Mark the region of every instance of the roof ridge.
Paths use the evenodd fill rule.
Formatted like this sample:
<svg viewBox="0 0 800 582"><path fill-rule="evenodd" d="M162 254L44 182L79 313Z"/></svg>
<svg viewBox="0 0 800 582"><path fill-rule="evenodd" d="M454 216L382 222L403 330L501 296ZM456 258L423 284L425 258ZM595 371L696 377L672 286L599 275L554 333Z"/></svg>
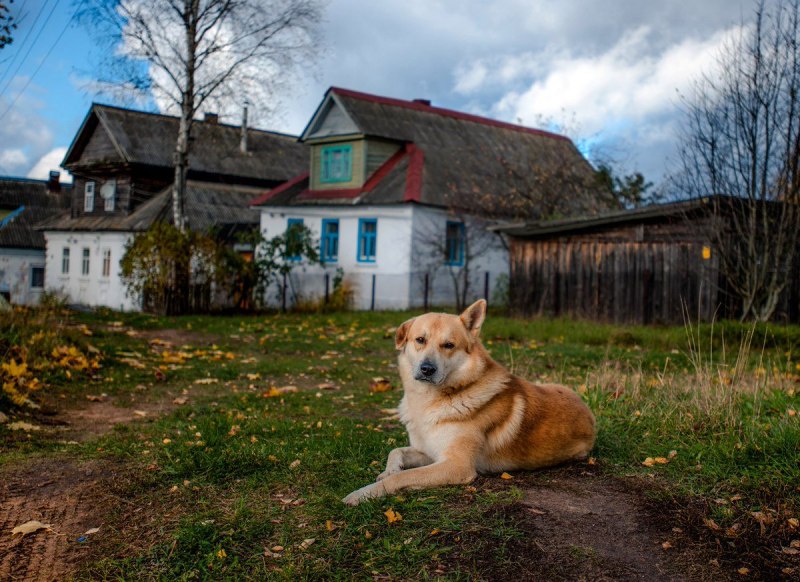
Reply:
<svg viewBox="0 0 800 582"><path fill-rule="evenodd" d="M438 107L415 101L411 101L371 94L338 87L331 87L329 91L341 95L382 104L410 109L434 114L515 131L572 142L569 137L544 130L527 127L480 116L446 108Z"/></svg>
<svg viewBox="0 0 800 582"><path fill-rule="evenodd" d="M119 106L93 102L91 108L97 108L112 109L120 112L131 113L155 117L160 117L170 120L179 121L179 117L175 115L127 108ZM248 126L248 131L255 131L261 133L290 138L297 140L299 136L289 133L272 130L257 128L259 127ZM210 123L202 119L194 119L195 123L212 126L224 127L239 130L241 129L241 125L220 122Z"/></svg>
<svg viewBox="0 0 800 582"><path fill-rule="evenodd" d="M46 185L50 182L46 179L41 179L24 177L4 176L0 176L0 181L34 183ZM65 182L59 181L60 185L64 186L65 185L70 186L73 184L70 182Z"/></svg>

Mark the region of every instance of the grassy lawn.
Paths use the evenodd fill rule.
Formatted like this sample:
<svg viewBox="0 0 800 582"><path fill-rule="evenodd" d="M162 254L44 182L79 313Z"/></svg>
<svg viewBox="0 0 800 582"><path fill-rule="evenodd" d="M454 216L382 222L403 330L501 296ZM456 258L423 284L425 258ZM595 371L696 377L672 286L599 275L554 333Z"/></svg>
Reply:
<svg viewBox="0 0 800 582"><path fill-rule="evenodd" d="M6 326L0 347L31 362L32 373L46 384L41 393L59 406L86 406L88 395L124 407L133 393L136 408L148 402L169 402L168 410L87 440L66 441L45 430L25 432L0 425L0 468L44 456L107 461L124 468L125 478L114 482L112 494L123 500L108 516L109 528L78 576L93 579L368 579L481 578L490 571L516 572L527 559L516 550L526 534L519 508L527 475L481 477L473 486L422 490L346 508L339 499L376 478L391 448L406 444L405 432L391 412L400 399L392 329L414 313L363 313L167 318L111 313L52 315L34 325L18 314L16 327ZM778 553L798 537L800 512L800 327L745 327L731 322L697 329L621 327L563 320L523 321L489 314L482 336L493 357L532 380L564 382L580 392L598 417L598 442L592 458L579 469L613 478L633 479L655 505L701 507L685 517L688 525L730 544L758 539ZM101 366L91 374L78 366L43 364L61 344L74 345ZM152 515L147 530L131 525L131 503ZM375 392L370 387L378 376L388 378L394 389ZM785 567L793 555L774 556L775 564ZM13 418L36 424L40 411L29 418L18 413Z"/></svg>

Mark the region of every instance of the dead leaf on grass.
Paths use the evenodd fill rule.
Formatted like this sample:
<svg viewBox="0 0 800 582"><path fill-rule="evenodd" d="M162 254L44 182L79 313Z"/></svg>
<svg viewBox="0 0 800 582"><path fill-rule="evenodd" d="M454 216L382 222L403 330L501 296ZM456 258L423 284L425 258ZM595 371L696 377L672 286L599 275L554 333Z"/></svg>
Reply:
<svg viewBox="0 0 800 582"><path fill-rule="evenodd" d="M668 541L666 541L661 544L662 549L667 550L671 549L673 547L672 544Z"/></svg>
<svg viewBox="0 0 800 582"><path fill-rule="evenodd" d="M15 421L7 425L10 430L22 430L26 432L35 431L41 430L41 427L24 421Z"/></svg>
<svg viewBox="0 0 800 582"><path fill-rule="evenodd" d="M506 472L503 472L500 476L501 478L505 480L509 480L513 479L513 476Z"/></svg>
<svg viewBox="0 0 800 582"><path fill-rule="evenodd" d="M180 396L182 397L177 397L173 400L173 404L180 405L184 405L188 402L188 398L184 396Z"/></svg>
<svg viewBox="0 0 800 582"><path fill-rule="evenodd" d="M389 524L394 523L403 519L400 513L393 510L393 508L389 508L384 514L387 518Z"/></svg>
<svg viewBox="0 0 800 582"><path fill-rule="evenodd" d="M24 537L25 535L34 533L42 529L51 530L52 526L51 524L45 524L37 520L31 520L12 529L12 535L20 534Z"/></svg>
<svg viewBox="0 0 800 582"><path fill-rule="evenodd" d="M381 393L389 391L393 389L391 382L387 379L383 377L375 377L369 385L369 389L371 393Z"/></svg>
<svg viewBox="0 0 800 582"><path fill-rule="evenodd" d="M215 378L202 378L194 381L194 384L199 385L204 385L215 384L219 382L219 380Z"/></svg>
<svg viewBox="0 0 800 582"><path fill-rule="evenodd" d="M133 414L140 417L145 417L147 416L147 412L140 410L135 410L134 409Z"/></svg>
<svg viewBox="0 0 800 582"><path fill-rule="evenodd" d="M91 395L86 395L86 399L93 402L103 402L107 399L106 398L107 395L103 394L99 395L93 395L89 394Z"/></svg>
<svg viewBox="0 0 800 582"><path fill-rule="evenodd" d="M308 538L303 541L299 546L300 550L304 551L308 549L309 547L315 543L316 539L314 538Z"/></svg>

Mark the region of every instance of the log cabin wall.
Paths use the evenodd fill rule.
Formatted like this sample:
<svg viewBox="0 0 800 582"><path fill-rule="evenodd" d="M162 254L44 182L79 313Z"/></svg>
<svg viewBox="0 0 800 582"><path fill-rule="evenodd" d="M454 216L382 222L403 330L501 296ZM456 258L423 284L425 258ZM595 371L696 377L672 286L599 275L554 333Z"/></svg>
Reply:
<svg viewBox="0 0 800 582"><path fill-rule="evenodd" d="M683 323L686 312L694 320L708 321L729 311L727 296L720 292L720 276L718 259L698 234L703 230L687 223L673 224L639 224L627 227L539 238L511 237L511 305L515 312L525 315L569 316L609 322L639 324L664 323Z"/></svg>

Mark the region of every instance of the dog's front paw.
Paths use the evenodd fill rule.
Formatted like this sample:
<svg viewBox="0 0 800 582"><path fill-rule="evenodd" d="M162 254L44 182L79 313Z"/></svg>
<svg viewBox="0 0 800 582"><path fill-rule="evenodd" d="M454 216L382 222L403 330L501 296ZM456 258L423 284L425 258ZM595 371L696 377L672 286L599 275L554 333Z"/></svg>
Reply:
<svg viewBox="0 0 800 582"><path fill-rule="evenodd" d="M376 478L376 481L380 481L391 475L399 472L403 470L402 466L397 468L388 468L383 472L379 474Z"/></svg>
<svg viewBox="0 0 800 582"><path fill-rule="evenodd" d="M380 484L375 483L363 487L357 490L352 492L343 499L342 500L345 504L353 506L357 505L367 499L380 497L386 494L385 490Z"/></svg>

